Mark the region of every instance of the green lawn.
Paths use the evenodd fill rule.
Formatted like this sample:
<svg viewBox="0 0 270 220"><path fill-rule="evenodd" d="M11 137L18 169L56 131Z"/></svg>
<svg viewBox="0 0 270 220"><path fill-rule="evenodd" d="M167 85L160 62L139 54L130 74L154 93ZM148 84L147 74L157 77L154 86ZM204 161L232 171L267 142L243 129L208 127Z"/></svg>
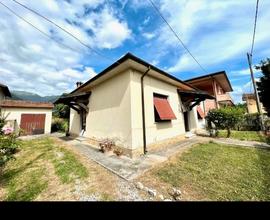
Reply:
<svg viewBox="0 0 270 220"><path fill-rule="evenodd" d="M263 135L258 132L254 131L235 131L235 130L231 132L231 134L230 138L239 139L239 140L256 141L261 142L270 143L270 138ZM218 137L221 137L226 138L227 136L227 131L220 130L219 133Z"/></svg>
<svg viewBox="0 0 270 220"><path fill-rule="evenodd" d="M62 147L57 145L51 138L43 138L29 141L21 141L22 145L19 153L16 154L16 160L9 161L0 174L0 187L5 189L6 192L3 200L14 201L29 201L33 200L41 193L48 188L49 179L59 179L61 184L74 182L75 180L84 178L88 176L88 171L76 158L71 152Z"/></svg>
<svg viewBox="0 0 270 220"><path fill-rule="evenodd" d="M153 175L157 177L160 181L175 187L178 187L182 190L188 189L193 195L197 195L197 198L192 199L207 200L237 201L256 200L263 201L270 200L270 150L240 147L210 143L196 145L166 165L153 171Z"/></svg>

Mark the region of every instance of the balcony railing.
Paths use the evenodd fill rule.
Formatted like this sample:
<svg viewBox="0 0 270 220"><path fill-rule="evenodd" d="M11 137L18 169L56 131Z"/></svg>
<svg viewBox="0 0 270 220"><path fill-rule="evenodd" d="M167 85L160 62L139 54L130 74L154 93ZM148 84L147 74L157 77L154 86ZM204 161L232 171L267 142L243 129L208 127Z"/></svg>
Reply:
<svg viewBox="0 0 270 220"><path fill-rule="evenodd" d="M217 101L227 101L228 100L233 101L229 93L224 93L226 94L218 95L217 97Z"/></svg>

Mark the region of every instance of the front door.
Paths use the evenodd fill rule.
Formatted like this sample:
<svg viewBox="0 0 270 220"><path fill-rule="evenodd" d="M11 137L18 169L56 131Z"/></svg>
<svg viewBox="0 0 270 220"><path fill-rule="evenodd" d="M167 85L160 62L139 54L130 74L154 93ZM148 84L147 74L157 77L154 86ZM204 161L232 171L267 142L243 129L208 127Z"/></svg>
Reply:
<svg viewBox="0 0 270 220"><path fill-rule="evenodd" d="M190 131L189 124L189 119L188 115L189 117L189 112L187 111L185 112L184 113L184 118L185 130L186 132Z"/></svg>
<svg viewBox="0 0 270 220"><path fill-rule="evenodd" d="M84 130L85 132L86 128L86 111L85 110L81 110L80 114L81 120L81 130Z"/></svg>

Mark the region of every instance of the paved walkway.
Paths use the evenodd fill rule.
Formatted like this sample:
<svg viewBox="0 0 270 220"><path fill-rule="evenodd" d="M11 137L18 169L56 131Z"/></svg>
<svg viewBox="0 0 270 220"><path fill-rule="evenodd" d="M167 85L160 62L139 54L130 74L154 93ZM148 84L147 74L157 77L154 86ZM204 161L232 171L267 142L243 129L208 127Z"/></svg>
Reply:
<svg viewBox="0 0 270 220"><path fill-rule="evenodd" d="M68 138L63 136L64 137L55 136L75 148L87 157L92 160L96 162L102 166L126 180L132 180L141 175L145 172L150 169L154 166L169 159L173 155L177 153L183 149L197 143L202 142L201 138L193 137L195 138L185 140L173 145L167 146L166 149L159 150L152 153L151 152L146 155L141 156L135 159L130 158L125 156L118 157L112 153L101 153L98 148L90 145L91 144L86 143L87 139L82 137L79 137L75 139Z"/></svg>
<svg viewBox="0 0 270 220"><path fill-rule="evenodd" d="M124 156L119 157L112 153L101 153L98 148L88 143L88 139L83 137L72 138L66 137L61 134L56 134L51 136L53 136L60 139L66 143L72 146L88 158L94 161L117 175L122 178L129 181L134 179L153 167L158 164L163 162L167 160L172 156L178 153L184 149L198 143L202 143L212 141L217 143L241 146L263 148L269 148L270 150L270 145L261 142L247 141L243 141L234 139L220 138L215 138L196 136L189 139L182 140L177 143L166 146L166 148L161 149L154 152L150 152L146 155L144 155L134 159Z"/></svg>
<svg viewBox="0 0 270 220"><path fill-rule="evenodd" d="M249 141L244 141L235 139L227 138L208 138L208 139L213 141L217 143L233 145L243 146L247 147L264 148L270 149L270 145L267 145L269 144L263 142Z"/></svg>

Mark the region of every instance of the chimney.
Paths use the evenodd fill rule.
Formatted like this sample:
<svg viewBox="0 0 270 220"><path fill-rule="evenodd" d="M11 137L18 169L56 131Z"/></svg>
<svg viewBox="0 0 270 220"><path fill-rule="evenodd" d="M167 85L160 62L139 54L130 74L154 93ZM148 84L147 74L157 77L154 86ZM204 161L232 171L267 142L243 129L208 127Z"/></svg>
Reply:
<svg viewBox="0 0 270 220"><path fill-rule="evenodd" d="M83 83L81 82L76 82L76 84L77 88L81 86Z"/></svg>

